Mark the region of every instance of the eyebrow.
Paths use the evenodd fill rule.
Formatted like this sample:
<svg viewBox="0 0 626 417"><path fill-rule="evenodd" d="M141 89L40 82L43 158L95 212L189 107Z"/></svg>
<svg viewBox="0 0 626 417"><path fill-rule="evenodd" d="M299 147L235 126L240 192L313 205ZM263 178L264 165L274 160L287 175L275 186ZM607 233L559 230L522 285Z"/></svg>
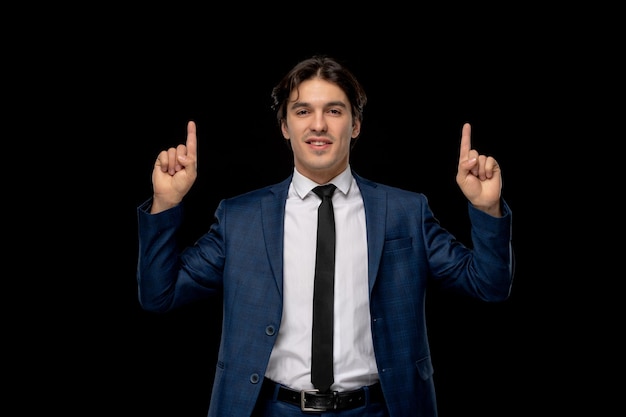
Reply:
<svg viewBox="0 0 626 417"><path fill-rule="evenodd" d="M346 104L344 102L340 101L332 101L325 104L325 107L338 107L347 108ZM310 103L306 102L301 102L297 101L292 104L290 108L293 109L301 108L306 107L311 107Z"/></svg>

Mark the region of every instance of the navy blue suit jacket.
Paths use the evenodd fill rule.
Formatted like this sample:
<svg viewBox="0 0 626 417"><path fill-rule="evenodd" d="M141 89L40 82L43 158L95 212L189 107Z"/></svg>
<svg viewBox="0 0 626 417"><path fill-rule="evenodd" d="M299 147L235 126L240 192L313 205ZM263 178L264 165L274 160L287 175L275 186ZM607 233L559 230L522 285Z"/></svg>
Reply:
<svg viewBox="0 0 626 417"><path fill-rule="evenodd" d="M180 255L176 235L182 220L182 205L154 215L149 215L150 199L138 208L139 250L137 279L140 305L147 311L165 312L192 301L223 296L223 325L213 388L208 416L249 416L255 405L271 352L281 324L283 276L283 237L285 204L292 176L279 183L221 201L209 231ZM442 286L488 302L498 302L508 298L513 278L513 253L511 243L511 211L503 200L503 217L494 218L468 205L473 248L463 245L440 224L431 211L424 195L372 182L354 174L363 197L366 216L371 323L376 360L383 392L390 415L396 417L437 416L432 366L425 319L425 294L429 280L436 280Z"/></svg>

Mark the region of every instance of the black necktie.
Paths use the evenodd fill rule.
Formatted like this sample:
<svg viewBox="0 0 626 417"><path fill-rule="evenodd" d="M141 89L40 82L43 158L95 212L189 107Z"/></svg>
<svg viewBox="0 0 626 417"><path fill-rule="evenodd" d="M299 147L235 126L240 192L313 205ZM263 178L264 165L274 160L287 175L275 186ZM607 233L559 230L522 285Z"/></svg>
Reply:
<svg viewBox="0 0 626 417"><path fill-rule="evenodd" d="M336 187L332 184L315 187L313 191L323 200L318 209L318 223L313 308L312 341L312 357L311 380L315 388L322 392L326 392L334 381L333 372L333 323L334 289L335 249L335 230L332 195Z"/></svg>

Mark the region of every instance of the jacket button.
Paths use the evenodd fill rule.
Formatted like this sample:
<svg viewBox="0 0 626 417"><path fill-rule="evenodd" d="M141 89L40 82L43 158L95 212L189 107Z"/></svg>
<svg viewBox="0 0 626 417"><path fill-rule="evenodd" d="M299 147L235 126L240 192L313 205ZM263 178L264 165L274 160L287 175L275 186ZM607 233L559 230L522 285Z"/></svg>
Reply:
<svg viewBox="0 0 626 417"><path fill-rule="evenodd" d="M275 327L272 325L270 325L266 327L265 331L267 336L273 336L275 333Z"/></svg>
<svg viewBox="0 0 626 417"><path fill-rule="evenodd" d="M258 374L254 373L250 375L250 382L254 384L257 384L259 382L260 378Z"/></svg>

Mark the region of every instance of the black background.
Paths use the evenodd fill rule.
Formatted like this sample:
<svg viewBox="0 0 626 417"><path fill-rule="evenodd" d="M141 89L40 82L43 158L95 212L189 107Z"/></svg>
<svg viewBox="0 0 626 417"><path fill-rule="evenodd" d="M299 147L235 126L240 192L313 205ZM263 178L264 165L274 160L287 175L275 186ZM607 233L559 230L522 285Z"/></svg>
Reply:
<svg viewBox="0 0 626 417"><path fill-rule="evenodd" d="M34 188L45 195L45 210L37 204L19 209L30 213L35 231L20 239L50 238L49 252L32 263L46 270L37 288L44 301L24 303L15 313L34 321L38 327L20 327L25 347L37 347L38 353L21 362L20 386L36 382L37 392L46 391L45 409L83 414L114 413L142 416L203 417L207 412L220 334L221 304L192 305L166 315L147 314L138 304L136 282L137 242L136 207L151 196L151 169L159 150L184 142L187 120L197 121L199 145L199 178L186 199L187 217L183 235L189 244L207 230L219 200L284 179L292 170L291 158L269 106L271 89L296 62L314 53L330 54L346 63L363 83L368 96L361 136L352 156L352 168L366 178L426 194L439 220L459 238L469 243L467 205L455 182L461 125L472 122L472 145L483 153L494 155L503 168L503 196L512 208L517 269L510 299L502 304L486 304L434 292L429 294L428 317L440 416L478 415L489 416L533 415L581 408L581 398L570 387L586 387L587 364L575 364L573 352L583 353L582 345L602 331L590 324L574 293L580 244L569 236L578 223L564 216L561 204L582 197L570 189L558 158L572 136L572 125L580 121L571 104L582 90L571 88L571 67L579 58L571 43L559 37L537 37L524 22L502 19L488 30L474 21L421 30L429 19L371 22L341 22L313 13L300 19L246 25L231 15L225 28L218 15L194 15L194 9L170 17L165 9L157 20L147 17L140 12L117 16L107 24L90 27L91 19L78 24L80 29L41 39L35 105L27 116L47 132L41 144L51 148ZM48 176L49 164L54 165L54 183Z"/></svg>

